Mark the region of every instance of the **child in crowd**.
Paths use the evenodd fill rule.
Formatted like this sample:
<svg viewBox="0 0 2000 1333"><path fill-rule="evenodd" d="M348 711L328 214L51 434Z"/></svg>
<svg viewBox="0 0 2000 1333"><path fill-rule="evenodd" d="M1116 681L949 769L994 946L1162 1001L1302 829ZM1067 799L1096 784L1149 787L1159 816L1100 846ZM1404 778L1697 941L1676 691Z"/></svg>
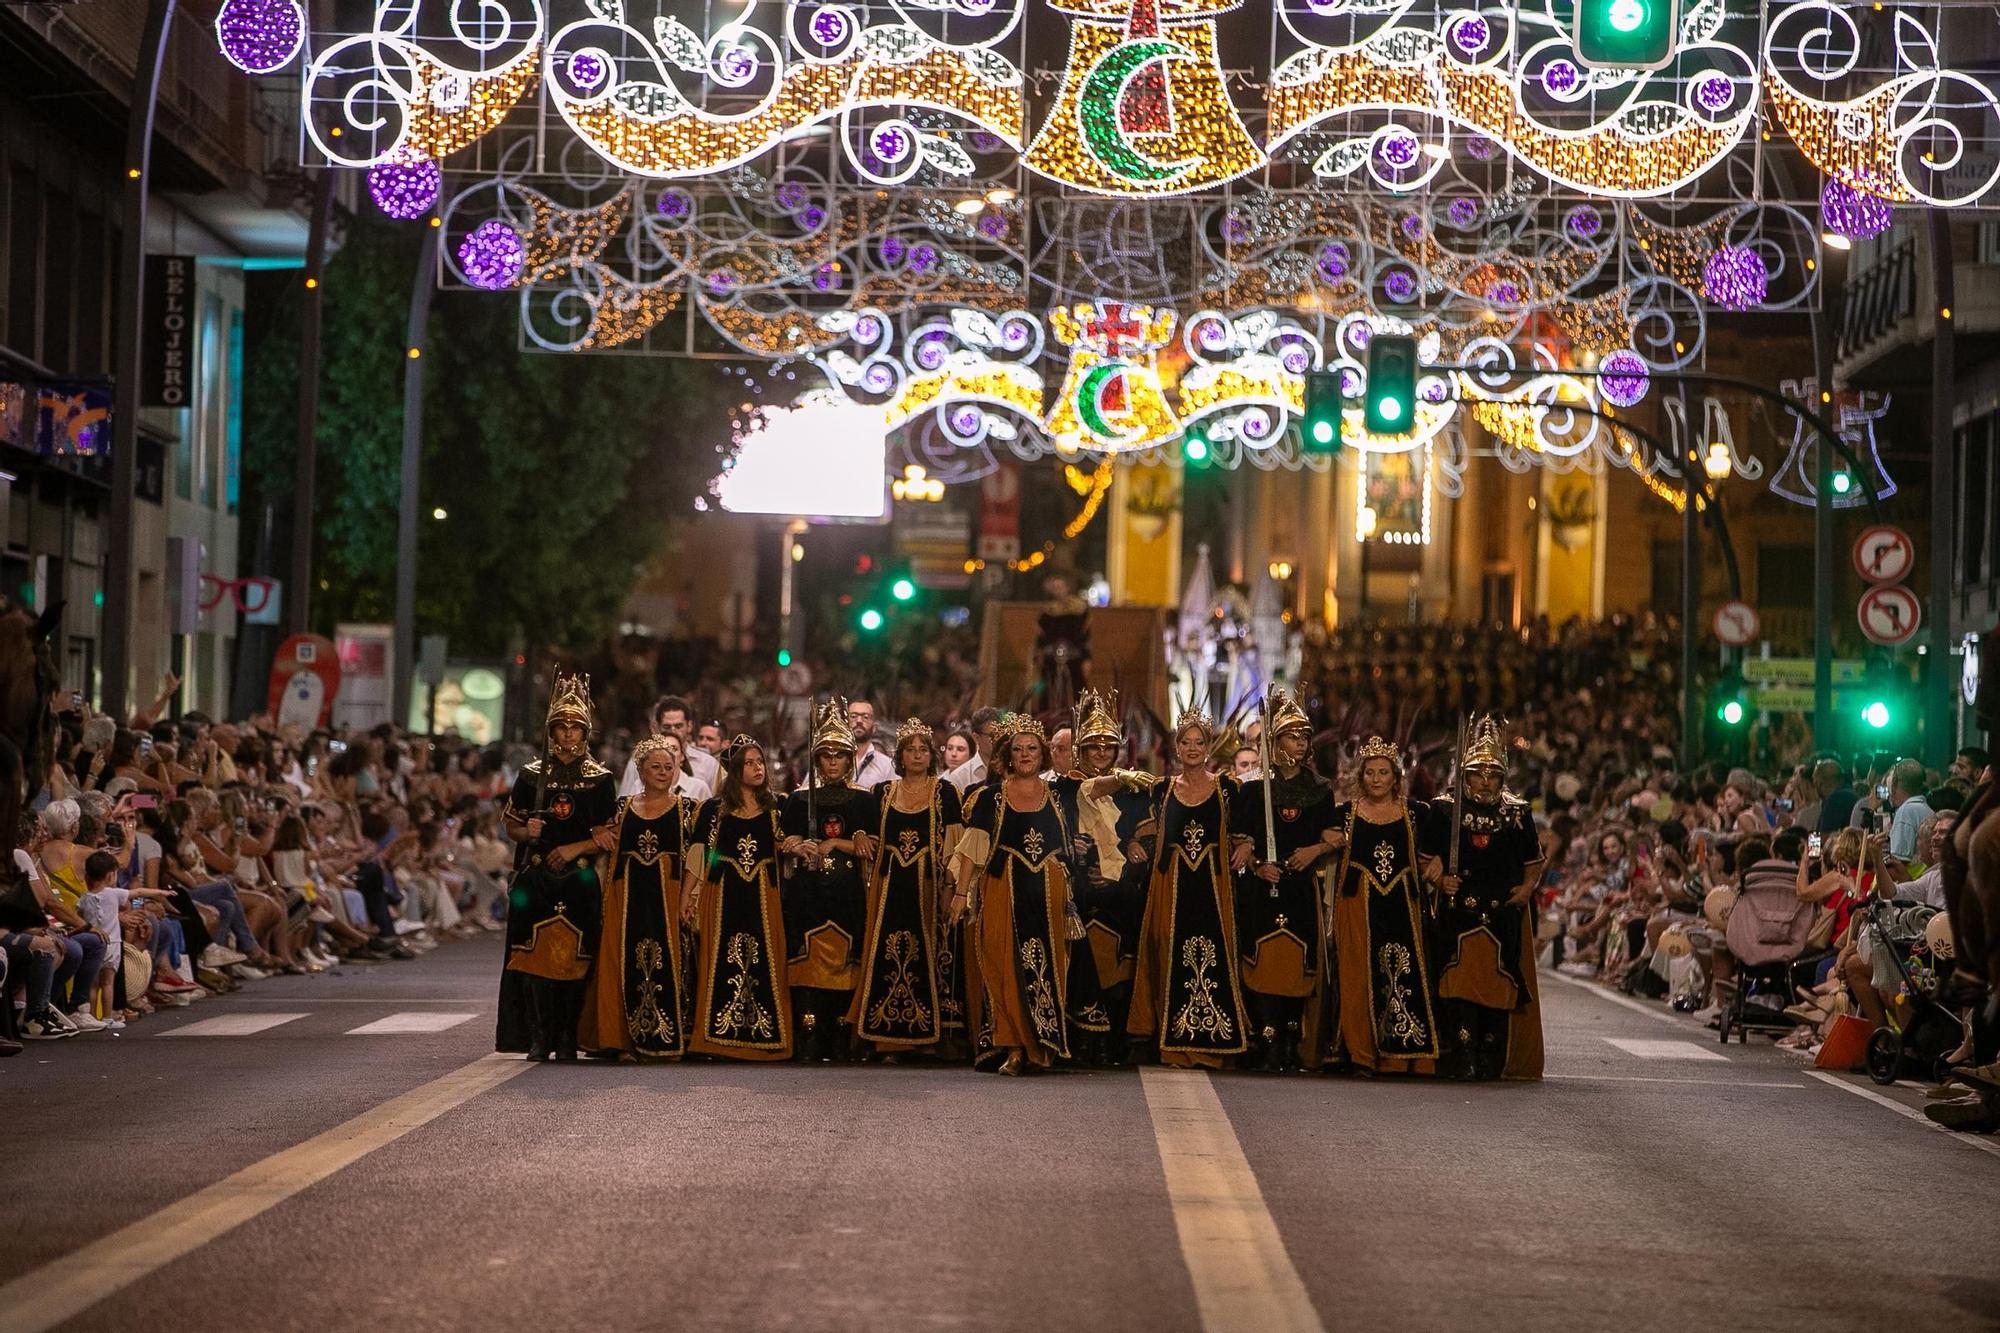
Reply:
<svg viewBox="0 0 2000 1333"><path fill-rule="evenodd" d="M78 910L105 943L103 964L93 982L93 1009L109 1030L123 1030L124 1024L117 1012L115 996L115 979L123 963L123 946L120 914L134 898L170 898L166 891L143 888L121 888L116 883L120 867L118 858L109 851L92 851L84 862L85 892L80 896Z"/></svg>

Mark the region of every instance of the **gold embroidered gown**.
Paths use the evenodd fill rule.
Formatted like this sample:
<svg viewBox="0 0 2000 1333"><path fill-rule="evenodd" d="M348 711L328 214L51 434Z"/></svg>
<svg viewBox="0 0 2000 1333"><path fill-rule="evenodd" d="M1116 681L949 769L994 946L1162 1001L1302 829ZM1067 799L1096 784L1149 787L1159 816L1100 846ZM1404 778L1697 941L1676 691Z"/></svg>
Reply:
<svg viewBox="0 0 2000 1333"><path fill-rule="evenodd" d="M744 1060L783 1060L792 1054L791 1005L783 971L787 954L776 862L780 838L776 808L748 817L722 811L720 798L705 802L695 821L694 843L705 851L707 870L697 909L697 945L694 992L694 1018L687 1044L689 1052Z"/></svg>
<svg viewBox="0 0 2000 1333"><path fill-rule="evenodd" d="M586 757L566 763L552 763L544 777L542 758L531 761L520 774L509 797L509 808L522 818L539 817L545 822L541 839L517 843L506 925L506 961L501 982L495 1049L506 1053L530 1050L537 1028L573 1040L584 999L584 986L598 938L602 888L593 851L557 871L545 864L551 849L583 840L616 813L616 780L607 768Z"/></svg>
<svg viewBox="0 0 2000 1333"><path fill-rule="evenodd" d="M867 920L863 937L862 974L848 1018L856 1035L885 1050L935 1044L943 1035L937 957L943 906L950 896L943 871L963 818L957 791L948 781L936 780L929 800L919 811L906 811L898 805L903 782L899 779L877 789L880 809L876 833L878 849L868 880Z"/></svg>
<svg viewBox="0 0 2000 1333"><path fill-rule="evenodd" d="M597 966L590 980L578 1041L586 1050L634 1052L642 1056L676 1058L685 1051L684 961L679 917L681 870L695 807L676 793L665 811L649 820L633 811L631 798L621 799L615 824L618 846L605 887Z"/></svg>
<svg viewBox="0 0 2000 1333"><path fill-rule="evenodd" d="M1433 1072L1439 1051L1427 943L1427 891L1419 876L1416 820L1422 817L1422 806L1381 824L1362 818L1352 802L1336 807L1336 826L1344 829L1346 840L1335 877L1334 928L1338 1049L1357 1067L1384 1072Z"/></svg>
<svg viewBox="0 0 2000 1333"><path fill-rule="evenodd" d="M1234 887L1229 863L1230 805L1235 783L1225 776L1203 801L1189 806L1178 797L1174 780L1163 781L1155 787L1152 880L1141 928L1128 1032L1153 1039L1163 1064L1216 1067L1246 1049L1245 1014L1239 976Z"/></svg>
<svg viewBox="0 0 2000 1333"><path fill-rule="evenodd" d="M976 867L966 972L968 1022L972 1032L975 1064L985 1064L1016 1048L1034 1065L1044 1066L1069 1055L1064 1017L1069 947L1066 930L1070 888L1063 855L1068 836L1060 808L1045 786L1041 803L1030 811L1014 810L998 784L977 789L971 798L958 853Z"/></svg>

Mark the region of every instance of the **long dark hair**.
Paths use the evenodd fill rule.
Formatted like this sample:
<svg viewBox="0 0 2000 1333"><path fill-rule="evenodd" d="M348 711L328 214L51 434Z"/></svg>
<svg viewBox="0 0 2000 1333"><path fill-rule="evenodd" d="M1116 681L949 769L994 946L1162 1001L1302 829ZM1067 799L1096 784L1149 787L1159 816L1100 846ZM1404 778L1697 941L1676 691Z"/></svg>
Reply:
<svg viewBox="0 0 2000 1333"><path fill-rule="evenodd" d="M750 742L732 747L725 752L721 790L717 793L722 813L726 814L734 811L741 805L746 794L754 795L760 809L769 810L775 803L769 788L771 769L768 754L760 743ZM744 761L753 749L766 760L764 783L753 789L743 782Z"/></svg>

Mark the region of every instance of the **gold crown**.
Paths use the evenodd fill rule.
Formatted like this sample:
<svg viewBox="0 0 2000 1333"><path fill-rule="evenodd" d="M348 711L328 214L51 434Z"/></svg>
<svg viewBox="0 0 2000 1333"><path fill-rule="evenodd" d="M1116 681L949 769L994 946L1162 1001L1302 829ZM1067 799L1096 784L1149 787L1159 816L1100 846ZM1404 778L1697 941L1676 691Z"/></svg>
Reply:
<svg viewBox="0 0 2000 1333"><path fill-rule="evenodd" d="M649 735L638 742L633 748L630 759L635 769L642 767L645 760L653 754L667 751L672 738L655 735Z"/></svg>
<svg viewBox="0 0 2000 1333"><path fill-rule="evenodd" d="M1190 728L1198 728L1208 737L1212 739L1216 733L1215 722L1203 708L1191 706L1184 710L1175 718L1172 730L1176 740Z"/></svg>
<svg viewBox="0 0 2000 1333"><path fill-rule="evenodd" d="M1011 715L1002 722L997 730L996 741L1003 745L1010 742L1018 735L1032 734L1046 743L1047 735L1042 723L1031 714L1023 712Z"/></svg>
<svg viewBox="0 0 2000 1333"><path fill-rule="evenodd" d="M720 758L725 769L734 764L738 756L749 749L762 750L761 743L747 733L737 733L725 748Z"/></svg>
<svg viewBox="0 0 2000 1333"><path fill-rule="evenodd" d="M1401 751L1397 745L1378 736L1370 736L1358 751L1358 760L1364 763L1370 759L1381 758L1400 764L1401 760Z"/></svg>
<svg viewBox="0 0 2000 1333"><path fill-rule="evenodd" d="M826 751L851 754L856 750L856 739L846 721L846 700L831 696L815 715L811 752L816 755Z"/></svg>
<svg viewBox="0 0 2000 1333"><path fill-rule="evenodd" d="M545 729L560 723L574 723L583 726L587 732L594 728L594 713L590 696L590 681L588 675L580 672L566 673L559 669L554 678L545 723Z"/></svg>
<svg viewBox="0 0 2000 1333"><path fill-rule="evenodd" d="M928 743L933 742L934 738L933 729L919 718L911 717L900 725L896 734L896 748L899 752L904 743L911 739L920 737Z"/></svg>
<svg viewBox="0 0 2000 1333"><path fill-rule="evenodd" d="M1118 696L1115 690L1101 692L1094 688L1086 688L1080 693L1073 711L1074 743L1079 746L1095 742L1106 741L1116 744L1122 743L1122 732L1117 718Z"/></svg>
<svg viewBox="0 0 2000 1333"><path fill-rule="evenodd" d="M1301 731L1310 736L1313 730L1311 719L1299 704L1296 698L1281 686L1273 685L1267 698L1268 722L1272 739L1292 731Z"/></svg>
<svg viewBox="0 0 2000 1333"><path fill-rule="evenodd" d="M1477 768L1496 769L1504 772L1507 766L1506 744L1497 718L1488 713L1473 722L1460 762L1463 769L1469 770Z"/></svg>

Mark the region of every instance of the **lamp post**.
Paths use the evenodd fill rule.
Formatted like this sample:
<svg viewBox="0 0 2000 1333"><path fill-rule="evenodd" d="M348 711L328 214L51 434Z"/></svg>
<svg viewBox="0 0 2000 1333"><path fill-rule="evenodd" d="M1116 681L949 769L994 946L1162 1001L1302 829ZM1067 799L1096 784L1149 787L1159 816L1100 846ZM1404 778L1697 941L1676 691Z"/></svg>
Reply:
<svg viewBox="0 0 2000 1333"><path fill-rule="evenodd" d="M1359 608L1361 621L1366 624L1369 618L1369 579L1370 551L1379 520L1376 510L1371 506L1364 505L1357 514L1356 533L1361 546L1360 557L1360 587Z"/></svg>

